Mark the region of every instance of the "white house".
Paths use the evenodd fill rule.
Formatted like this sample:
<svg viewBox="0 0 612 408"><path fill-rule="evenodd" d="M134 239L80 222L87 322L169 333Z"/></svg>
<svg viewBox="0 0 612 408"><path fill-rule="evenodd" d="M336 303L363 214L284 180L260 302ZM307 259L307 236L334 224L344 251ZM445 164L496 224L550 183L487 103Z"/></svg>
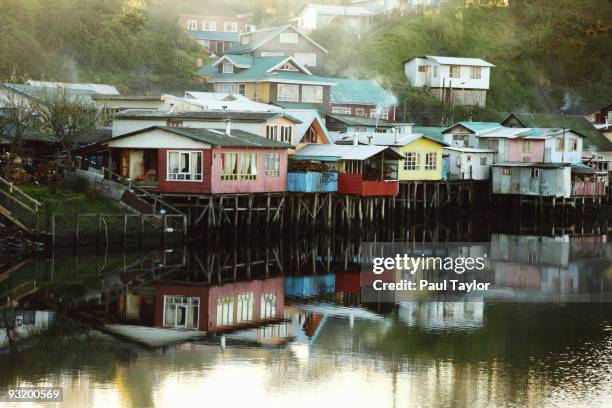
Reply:
<svg viewBox="0 0 612 408"><path fill-rule="evenodd" d="M486 93L489 88L492 64L479 58L465 58L434 56L421 56L404 61L404 71L407 79L413 87L426 88L432 96L455 105L478 106L486 106Z"/></svg>
<svg viewBox="0 0 612 408"><path fill-rule="evenodd" d="M298 28L308 33L314 30L330 26L336 27L341 26L347 31L353 33L364 33L368 31L369 23L369 18L374 14L363 7L357 6L326 5L320 4L306 4L290 22L296 24Z"/></svg>
<svg viewBox="0 0 612 408"><path fill-rule="evenodd" d="M445 147L444 152L449 154L448 165L448 179L461 179L486 180L490 178L490 168L496 152L490 149L485 149L465 147Z"/></svg>
<svg viewBox="0 0 612 408"><path fill-rule="evenodd" d="M430 9L436 8L445 3L448 0L413 0L409 1L403 0L352 0L352 4L364 7L371 12L377 14L398 12L405 13L412 12L417 10Z"/></svg>

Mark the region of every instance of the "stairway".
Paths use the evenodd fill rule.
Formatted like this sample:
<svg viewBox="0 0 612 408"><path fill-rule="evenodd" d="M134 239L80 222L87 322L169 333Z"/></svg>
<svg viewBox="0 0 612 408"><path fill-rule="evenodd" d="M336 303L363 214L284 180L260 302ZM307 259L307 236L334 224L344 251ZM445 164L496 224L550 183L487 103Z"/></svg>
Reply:
<svg viewBox="0 0 612 408"><path fill-rule="evenodd" d="M1 177L0 178L0 195L6 198L9 202L13 203L33 214L36 218L36 224L35 228L38 229L39 212L42 205L41 203L24 192L10 182ZM28 233L32 233L31 229L18 219L9 209L2 205L0 205L0 217L9 221L20 229Z"/></svg>

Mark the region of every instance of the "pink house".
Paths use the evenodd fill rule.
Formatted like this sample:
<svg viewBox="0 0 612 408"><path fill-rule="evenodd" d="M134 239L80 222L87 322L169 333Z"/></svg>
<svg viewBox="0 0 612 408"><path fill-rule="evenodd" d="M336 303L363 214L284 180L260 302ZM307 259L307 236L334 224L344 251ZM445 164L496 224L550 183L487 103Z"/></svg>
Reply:
<svg viewBox="0 0 612 408"><path fill-rule="evenodd" d="M105 141L101 145L108 149L109 160L111 169L123 177L131 179L142 187L158 193L183 193L187 194L281 192L286 191L287 175L287 156L290 145L240 130L232 130L228 123L227 129L211 129L155 126L122 135Z"/></svg>
<svg viewBox="0 0 612 408"><path fill-rule="evenodd" d="M545 140L541 139L533 139L508 139L508 161L512 162L537 163L545 162L544 161Z"/></svg>

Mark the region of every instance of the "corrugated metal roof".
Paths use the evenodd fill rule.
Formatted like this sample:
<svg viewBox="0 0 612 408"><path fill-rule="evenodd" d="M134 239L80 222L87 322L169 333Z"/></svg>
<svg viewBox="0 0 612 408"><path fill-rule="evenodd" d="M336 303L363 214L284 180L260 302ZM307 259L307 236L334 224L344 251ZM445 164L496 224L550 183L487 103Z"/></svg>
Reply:
<svg viewBox="0 0 612 408"><path fill-rule="evenodd" d="M151 127L132 132L106 140L116 140L148 132L157 129L182 136L214 146L227 147L247 147L270 148L291 148L290 144L284 143L269 139L247 132L241 130L233 129L230 135L225 134L224 129L183 128L160 126Z"/></svg>
<svg viewBox="0 0 612 408"><path fill-rule="evenodd" d="M448 150L461 152L466 153L496 153L496 151L491 149L474 148L468 147L444 147L444 149Z"/></svg>
<svg viewBox="0 0 612 408"><path fill-rule="evenodd" d="M421 133L428 136L433 138L439 141L444 142L444 135L443 137L442 131L446 129L447 128L439 127L429 127L413 126L412 130L414 134L415 133Z"/></svg>
<svg viewBox="0 0 612 408"><path fill-rule="evenodd" d="M57 87L51 88L20 84L2 83L0 86L29 97L44 101L53 99L55 95L54 92L59 92L55 89L61 89ZM71 100L71 101L85 103L93 106L95 104L91 97L96 93L90 90L67 88L61 88L63 92L67 93L67 98Z"/></svg>
<svg viewBox="0 0 612 408"><path fill-rule="evenodd" d="M422 138L427 139L444 146L448 145L447 143L423 134L412 133L407 135L388 133L378 133L373 132L369 133L351 133L341 134L335 139L337 144L352 144L355 137L358 137L360 144L367 145L390 146L396 146L401 147L406 146Z"/></svg>
<svg viewBox="0 0 612 408"><path fill-rule="evenodd" d="M348 145L330 145L309 145L299 150L299 156L306 158L315 156L336 157L340 158L342 160L357 160L362 161L374 156L384 151L392 152L393 156L397 158L401 158L403 157L388 146L360 145L356 146Z"/></svg>
<svg viewBox="0 0 612 408"><path fill-rule="evenodd" d="M273 118L284 117L296 123L302 123L299 119L293 117L282 112L245 111L206 110L202 111L183 111L173 112L157 110L129 109L120 112L115 115L116 118L121 119L150 118L167 118L190 119L202 119L223 120L227 119L241 121L257 121L264 122Z"/></svg>
<svg viewBox="0 0 612 408"><path fill-rule="evenodd" d="M494 67L496 66L482 59L478 58L449 57L443 56L428 56L430 55L424 57L432 60L440 64L447 65L454 65L475 66Z"/></svg>
<svg viewBox="0 0 612 408"><path fill-rule="evenodd" d="M337 78L331 78L336 84L331 90L331 103L338 103L378 105L388 106L397 104L397 98L392 94L386 91L374 80L361 80Z"/></svg>
<svg viewBox="0 0 612 408"><path fill-rule="evenodd" d="M358 116L335 114L331 114L331 113L326 116L328 116L339 121L348 125L355 126L369 126L388 127L392 127L393 125L387 121L383 119L379 119L362 116Z"/></svg>
<svg viewBox="0 0 612 408"><path fill-rule="evenodd" d="M89 91L93 93L100 94L111 94L118 95L119 92L114 86L106 84L84 83L76 83L54 82L44 81L28 80L25 84L36 87L51 88L65 88L74 90Z"/></svg>

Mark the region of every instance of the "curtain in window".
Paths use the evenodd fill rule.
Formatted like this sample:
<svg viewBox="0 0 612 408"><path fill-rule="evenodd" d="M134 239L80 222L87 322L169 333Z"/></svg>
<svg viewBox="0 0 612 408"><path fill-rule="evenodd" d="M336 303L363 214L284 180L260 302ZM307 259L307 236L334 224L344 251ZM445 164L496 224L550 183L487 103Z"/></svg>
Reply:
<svg viewBox="0 0 612 408"><path fill-rule="evenodd" d="M237 167L237 155L232 153L225 153L227 154L222 154L222 165L223 175L229 175L238 174Z"/></svg>
<svg viewBox="0 0 612 408"><path fill-rule="evenodd" d="M170 152L169 154L169 158L168 165L169 173L174 174L178 173L180 169L179 168L179 153L177 152Z"/></svg>
<svg viewBox="0 0 612 408"><path fill-rule="evenodd" d="M254 153L248 153L246 154L241 154L240 161L240 174L247 175L257 175L256 154Z"/></svg>
<svg viewBox="0 0 612 408"><path fill-rule="evenodd" d="M195 179L200 179L199 175L203 173L202 172L201 153L197 152L193 152L195 153L191 153L192 157L191 164L191 172Z"/></svg>

